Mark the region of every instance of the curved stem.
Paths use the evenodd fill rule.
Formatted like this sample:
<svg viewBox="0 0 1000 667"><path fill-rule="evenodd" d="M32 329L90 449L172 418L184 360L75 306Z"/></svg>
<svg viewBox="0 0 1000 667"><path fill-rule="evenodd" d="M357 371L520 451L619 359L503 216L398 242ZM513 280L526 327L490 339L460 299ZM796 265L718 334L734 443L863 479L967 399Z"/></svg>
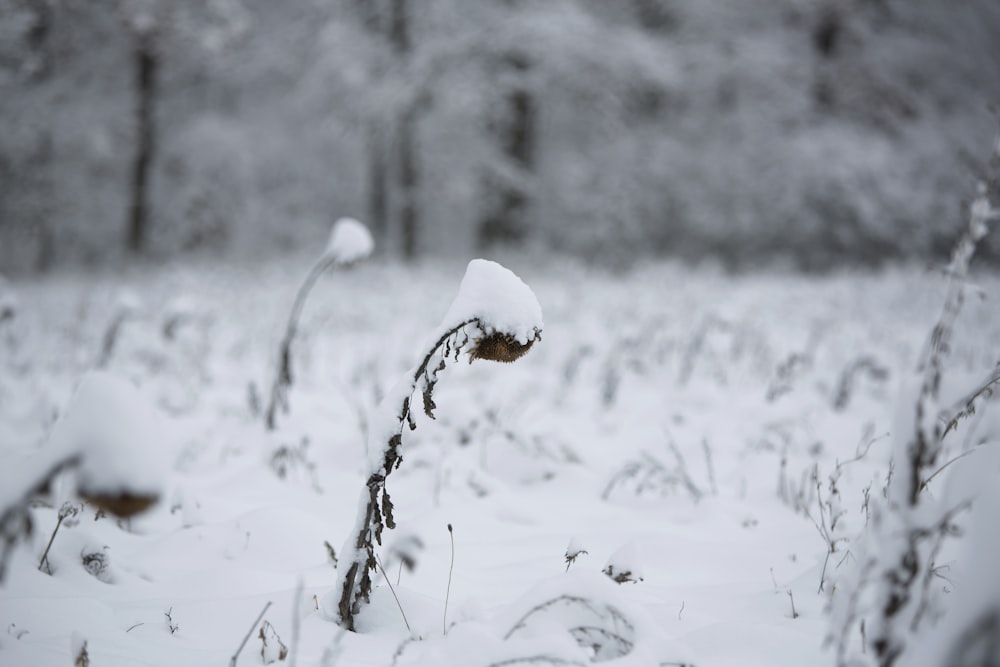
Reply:
<svg viewBox="0 0 1000 667"><path fill-rule="evenodd" d="M468 325L478 323L478 319L468 319L446 330L435 342L410 377L408 390L402 391L400 407L393 415L397 421L393 429L393 434L385 443L381 443L382 453L381 465L377 469L373 466L360 497L358 519L355 526L356 538L348 542L342 552L342 562L337 572L343 572L338 608L341 622L346 629L354 631L355 606L362 600L367 601L371 590L371 573L377 566L374 554L374 542L381 542L381 533L384 526L393 528L392 505L385 490L386 477L402 462L397 449L401 446L404 425L411 422L411 399L422 378L426 376L429 365L449 339L457 334Z"/></svg>
<svg viewBox="0 0 1000 667"><path fill-rule="evenodd" d="M291 347L298 330L298 322L305 300L321 274L336 263L334 259L325 255L316 261L297 292L280 346L276 372L271 391L268 407L265 414L267 430L274 430L276 423L276 415L279 403L283 403L287 388L291 386L293 380L291 365Z"/></svg>

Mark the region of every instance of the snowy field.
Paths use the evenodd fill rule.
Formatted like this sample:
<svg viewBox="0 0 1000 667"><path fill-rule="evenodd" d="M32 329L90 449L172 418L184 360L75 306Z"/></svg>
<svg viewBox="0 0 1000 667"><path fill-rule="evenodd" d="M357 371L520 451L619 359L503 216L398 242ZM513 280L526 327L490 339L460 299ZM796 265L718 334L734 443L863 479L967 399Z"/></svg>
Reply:
<svg viewBox="0 0 1000 667"><path fill-rule="evenodd" d="M945 277L918 267L814 277L776 271L736 276L675 265L649 265L625 275L594 274L577 265L515 259L507 264L533 289L544 312L543 338L516 364L449 362L435 391L436 421L416 413L416 430L403 432L402 463L387 481L398 527L385 531L370 604L358 614L356 634L338 628L333 555L350 536L368 467L365 445L377 402L422 356L458 289L465 263L403 268L374 262L324 275L306 302L293 352L293 384L274 432L263 425L279 344L295 293L312 259L287 257L266 265L216 266L200 263L9 281L5 288L13 316L0 321L0 429L7 482L44 455L83 375L98 367L134 383L156 411L133 446L154 450L168 462L165 489L152 511L125 521L102 515L73 495L66 477L29 510L35 531L11 551L0 591L0 666L68 667L85 650L92 667L147 665L226 666L252 628L236 664L493 666L510 665L609 665L790 666L835 664L828 604L868 522L869 498L883 495L895 433L911 410L916 365L945 299ZM1000 361L1000 277L977 274L958 320L945 366L942 405L974 385ZM1000 436L1000 412L995 397L946 436L943 462ZM946 611L950 592L962 588L963 539L952 539L936 554L935 607ZM934 495L981 456L965 456L929 482ZM109 431L125 418L116 404L87 409ZM861 635L855 626L847 640L856 652ZM64 519L39 567L63 508ZM934 648L933 629L920 640Z"/></svg>

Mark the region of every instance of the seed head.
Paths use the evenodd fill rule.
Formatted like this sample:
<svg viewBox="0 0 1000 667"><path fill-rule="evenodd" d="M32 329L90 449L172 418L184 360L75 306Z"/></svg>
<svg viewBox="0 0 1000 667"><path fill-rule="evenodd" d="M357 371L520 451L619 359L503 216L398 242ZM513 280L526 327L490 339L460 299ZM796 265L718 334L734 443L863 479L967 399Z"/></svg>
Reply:
<svg viewBox="0 0 1000 667"><path fill-rule="evenodd" d="M499 331L495 331L474 340L473 345L468 352L470 360L481 359L509 363L514 362L525 354L532 346L535 341L541 338L540 333L536 329L535 336L526 343L522 343L510 335Z"/></svg>
<svg viewBox="0 0 1000 667"><path fill-rule="evenodd" d="M100 509L110 513L120 518L128 518L145 512L158 501L158 497L154 495L135 495L128 493L123 493L118 495L104 494L88 494L81 491L81 496L84 500Z"/></svg>

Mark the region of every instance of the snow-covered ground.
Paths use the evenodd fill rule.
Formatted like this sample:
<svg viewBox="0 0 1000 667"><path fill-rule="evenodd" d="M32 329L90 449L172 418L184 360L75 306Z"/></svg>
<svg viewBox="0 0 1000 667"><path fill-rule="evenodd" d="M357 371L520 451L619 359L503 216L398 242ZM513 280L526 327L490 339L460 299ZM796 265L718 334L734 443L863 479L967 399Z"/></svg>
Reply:
<svg viewBox="0 0 1000 667"><path fill-rule="evenodd" d="M545 315L542 339L517 363L452 363L440 373L434 421L415 411L417 429L403 432L402 464L387 480L398 528L385 531L371 603L357 617L357 634L337 627L337 574L329 552L349 538L369 465L365 450L377 400L422 358L462 279L463 263L405 268L373 262L323 276L306 302L294 347L290 410L269 433L261 415L276 366L278 344L293 298L312 260L288 257L264 265L220 267L194 261L168 267L11 281L1 297L13 316L0 320L0 441L10 480L53 448L49 435L85 373L98 367L134 383L159 414L133 446L157 445L170 464L159 505L129 521L103 516L71 495L68 477L30 511L35 531L12 551L0 593L0 665L71 666L85 644L91 665L227 665L251 627L239 666L279 659L281 643L291 650L283 664L493 666L535 664L694 665L713 666L833 664L825 609L839 569L850 561L851 537L865 527L864 490L877 494L885 484L900 387L911 385L921 348L941 310L945 279L916 267L818 277L776 272L732 276L674 265L645 266L625 275L593 275L578 265L525 260L508 264L535 292ZM959 319L944 386L966 388L1000 361L1000 278L980 275ZM1000 434L1000 410L991 403L946 437L955 452ZM842 467L838 485L844 509L832 558L821 532L829 475L861 451L868 454ZM109 430L128 419L111 400L104 410L89 404L88 415ZM65 514L42 568L40 563L65 501L80 511ZM945 549L941 562L961 568L960 558Z"/></svg>

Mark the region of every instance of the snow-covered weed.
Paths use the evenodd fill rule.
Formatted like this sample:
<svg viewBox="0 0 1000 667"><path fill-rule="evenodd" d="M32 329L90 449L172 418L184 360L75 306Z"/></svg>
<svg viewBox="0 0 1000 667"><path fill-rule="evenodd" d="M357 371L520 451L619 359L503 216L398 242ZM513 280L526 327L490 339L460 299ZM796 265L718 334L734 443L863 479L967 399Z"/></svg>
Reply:
<svg viewBox="0 0 1000 667"><path fill-rule="evenodd" d="M944 613L951 606L936 585L942 550L965 529L992 536L985 539L987 550L998 553L993 545L992 526L966 525L965 512L991 499L982 489L995 483L996 465L988 465L958 488L936 496L928 490L929 481L961 457L949 459L949 444L945 439L957 414L942 400L942 388L956 335L958 317L965 300L965 281L978 243L986 236L989 224L1000 219L1000 210L993 205L1000 188L1000 140L994 146L988 184L983 184L970 209L968 227L955 244L947 271L948 284L942 309L921 354L916 377L904 398L903 409L895 434L892 475L885 498L866 496L865 508L871 510L871 520L852 546L857 563L841 576L830 601L832 621L829 640L836 645L838 665L873 664L884 667L914 660L927 643L915 639L941 624ZM980 636L993 630L997 598L983 599L980 595L975 613L964 609L969 626L945 625L952 638L964 632L967 645L950 644L951 655L939 652L938 660L962 665L967 657L980 657L988 663L996 661L996 642L983 644ZM855 626L861 630L861 654L852 638ZM828 529L824 534L833 549L835 544ZM967 400L971 404L980 390L976 389ZM989 387L995 381L990 377L982 387ZM983 519L978 511L972 516Z"/></svg>
<svg viewBox="0 0 1000 667"><path fill-rule="evenodd" d="M394 507L385 486L386 479L401 463L402 434L407 426L413 431L416 427L411 402L416 392L420 392L424 414L433 420L436 407L433 394L441 372L464 351L468 354L470 363L477 358L508 363L519 359L540 339L543 325L541 308L532 290L511 271L494 262L478 259L469 263L456 296L436 333L431 336L432 343L415 369L403 376L378 407L369 443L368 478L360 496L356 523L340 554L338 565L339 593L337 608L340 624L353 630L355 616L369 600L372 586L371 574L378 565L375 554L376 543L381 545L383 528L395 528Z"/></svg>
<svg viewBox="0 0 1000 667"><path fill-rule="evenodd" d="M295 296L283 337L279 345L275 371L264 416L267 430L275 430L278 409L287 414L289 410L288 393L294 381L293 370L292 349L298 330L301 313L307 297L321 275L332 268L348 268L367 258L374 250L374 243L368 228L353 218L341 218L335 222L331 230L328 242L322 254L317 258ZM257 391L252 390L255 397Z"/></svg>

